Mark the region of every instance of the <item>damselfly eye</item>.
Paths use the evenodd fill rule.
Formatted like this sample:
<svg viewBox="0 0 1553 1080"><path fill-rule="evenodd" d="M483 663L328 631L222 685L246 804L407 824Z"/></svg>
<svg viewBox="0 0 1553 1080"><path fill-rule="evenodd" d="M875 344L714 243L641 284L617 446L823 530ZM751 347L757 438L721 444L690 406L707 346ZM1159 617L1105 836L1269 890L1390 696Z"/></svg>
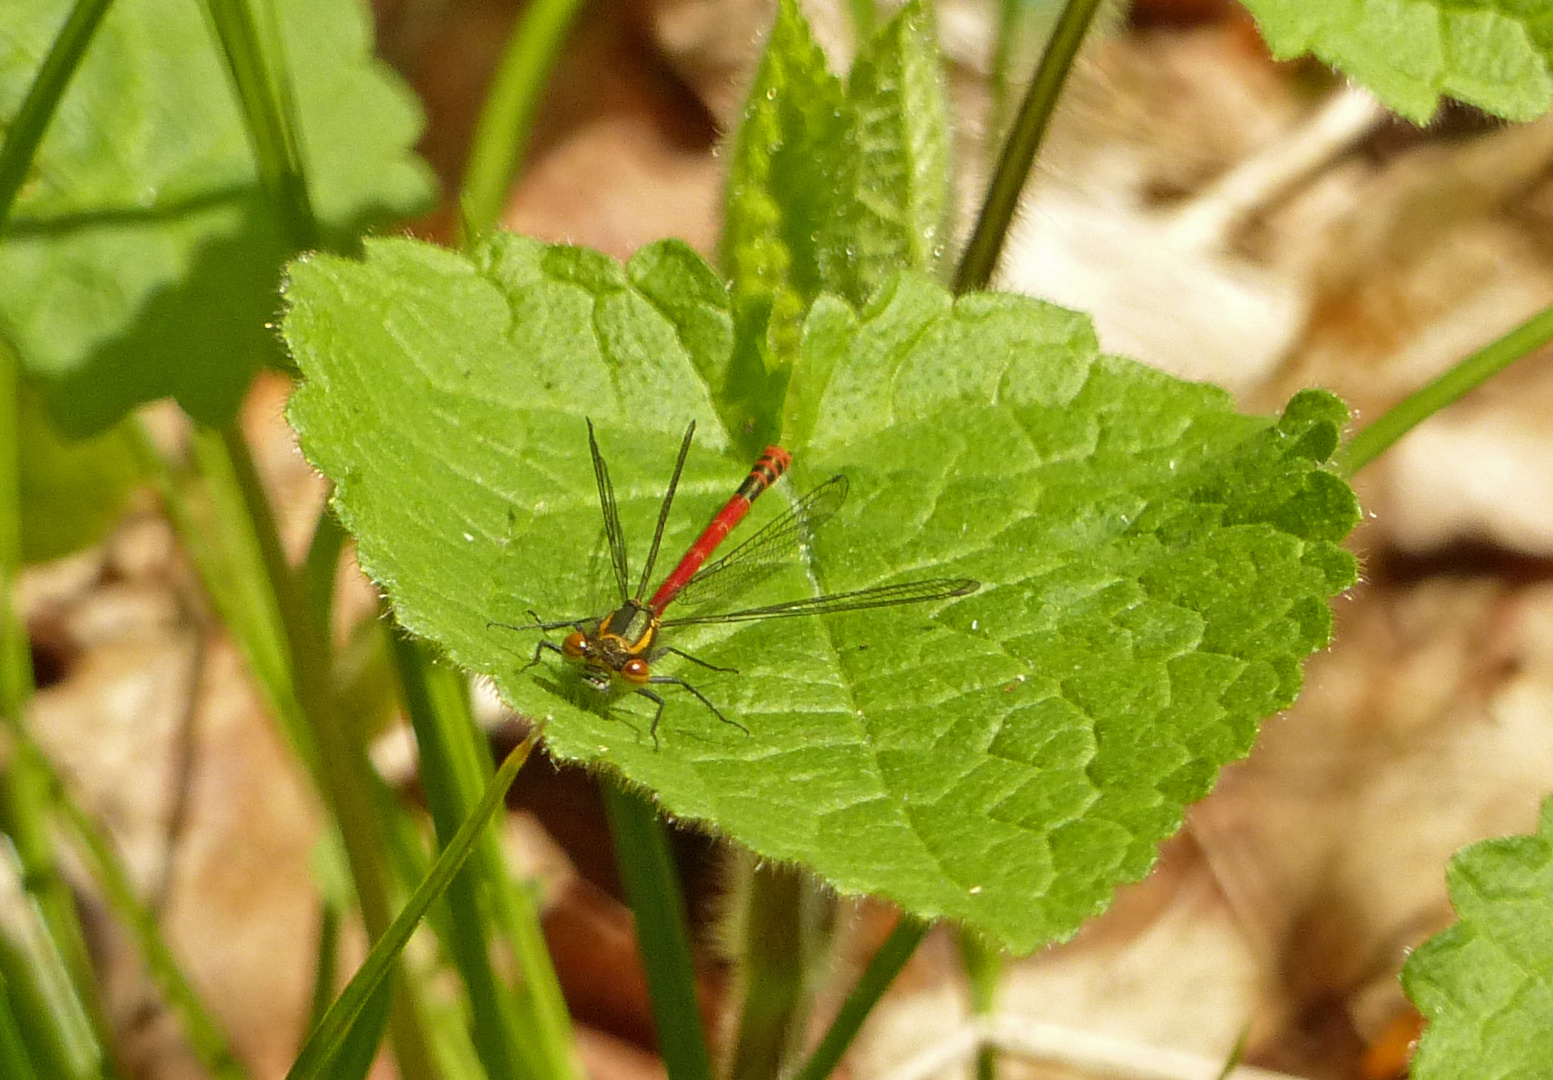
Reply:
<svg viewBox="0 0 1553 1080"><path fill-rule="evenodd" d="M588 644L585 633L579 631L574 631L566 636L561 645L562 653L567 657L576 659L584 657L588 652Z"/></svg>
<svg viewBox="0 0 1553 1080"><path fill-rule="evenodd" d="M621 667L619 672L622 678L633 683L644 684L648 681L650 674L650 667L647 661L640 658L634 658L629 660Z"/></svg>

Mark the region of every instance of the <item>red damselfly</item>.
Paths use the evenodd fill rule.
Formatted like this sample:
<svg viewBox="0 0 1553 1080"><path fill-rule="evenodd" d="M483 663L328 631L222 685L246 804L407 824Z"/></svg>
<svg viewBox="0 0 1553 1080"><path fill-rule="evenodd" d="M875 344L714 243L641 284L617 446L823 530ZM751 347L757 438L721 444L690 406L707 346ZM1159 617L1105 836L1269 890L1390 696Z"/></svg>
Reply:
<svg viewBox="0 0 1553 1080"><path fill-rule="evenodd" d="M660 631L681 627L827 614L949 599L975 593L981 583L965 578L926 579L817 596L729 612L663 617L671 603L686 608L711 605L749 587L802 552L815 529L834 516L846 498L849 484L842 474L822 483L722 558L708 564L707 560L749 511L756 498L784 475L792 456L779 446L768 446L730 500L718 512L651 597L644 599L695 430L694 421L687 429L662 502L647 559L634 592L631 588L627 550L610 476L589 419L589 445L619 604L604 616L546 621L530 610L532 624L490 624L515 630L543 632L571 628L563 641L540 640L527 667L537 665L547 649L579 665L583 682L603 695L619 681L657 705L650 730L654 743L666 701L651 687L675 684L692 694L720 720L747 732L745 726L727 717L701 690L678 676L656 673L653 664L670 653L714 671L736 674L736 669L720 667L659 641Z"/></svg>

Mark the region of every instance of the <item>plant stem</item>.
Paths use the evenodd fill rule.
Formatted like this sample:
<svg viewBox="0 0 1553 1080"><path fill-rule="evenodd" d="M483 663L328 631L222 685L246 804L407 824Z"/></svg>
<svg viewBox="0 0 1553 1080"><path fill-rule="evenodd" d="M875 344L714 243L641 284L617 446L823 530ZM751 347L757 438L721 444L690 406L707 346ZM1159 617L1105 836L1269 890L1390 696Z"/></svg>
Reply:
<svg viewBox="0 0 1553 1080"><path fill-rule="evenodd" d="M571 1025L533 901L525 885L511 879L498 836L485 832L477 843L473 858L450 884L447 896L452 915L446 943L466 984L473 1020L473 1044L489 1077L524 1076L556 1080L570 1080L574 1075ZM398 630L391 633L404 699L421 753L420 775L441 844L447 844L477 801L492 772L485 743L470 711L467 686L462 674L435 663L427 649ZM501 938L512 951L518 970L515 987L506 985L491 965L491 938Z"/></svg>
<svg viewBox="0 0 1553 1080"><path fill-rule="evenodd" d="M800 866L758 862L752 856L745 859L742 915L744 926L739 966L744 985L743 1001L728 1080L761 1080L787 1074L790 1056L800 1049L812 1006L815 972L828 956L835 909L835 895L817 885L812 876Z"/></svg>
<svg viewBox="0 0 1553 1080"><path fill-rule="evenodd" d="M972 931L962 928L959 935L959 945L970 988L972 1017L979 1019L995 1012L996 998L1003 971L1003 953ZM984 1042L977 1051L976 1072L977 1080L996 1080L997 1052L994 1046Z"/></svg>
<svg viewBox="0 0 1553 1080"><path fill-rule="evenodd" d="M2 235L17 196L25 180L33 158L64 92L112 0L78 0L40 67L7 132L4 144L0 149L0 231Z"/></svg>
<svg viewBox="0 0 1553 1080"><path fill-rule="evenodd" d="M304 607L315 616L315 632L322 641L332 642L332 628L329 624L329 615L332 609L335 583L338 574L340 557L348 535L327 504L321 510L315 529L300 571L300 585Z"/></svg>
<svg viewBox="0 0 1553 1080"><path fill-rule="evenodd" d="M842 1005L837 1016L817 1047L793 1080L825 1080L837 1066L867 1017L918 947L930 928L928 923L903 915L893 931L875 954Z"/></svg>
<svg viewBox="0 0 1553 1080"><path fill-rule="evenodd" d="M305 610L300 580L287 563L271 509L244 437L235 424L220 430L220 447L225 451L256 538L265 573L282 623L294 688L318 755L317 781L340 829L368 936L375 943L392 923L383 864L383 841L371 792L370 765L348 731L330 690L329 642L317 630L328 622ZM421 1080L435 1075L413 998L403 982L397 983L389 1028L401 1074L409 1080Z"/></svg>
<svg viewBox="0 0 1553 1080"><path fill-rule="evenodd" d="M85 939L71 890L59 871L51 819L48 763L30 741L18 739L0 777L0 822L14 850L26 892L36 904L43 925L65 969L76 996L94 1028L91 1040L61 1026L61 1032L79 1061L89 1057L106 1062L112 1030L103 1012ZM31 650L27 633L13 606L14 586L22 561L19 408L22 375L15 355L0 343L0 712L5 726L18 733L24 729L24 712L34 690Z"/></svg>
<svg viewBox="0 0 1553 1080"><path fill-rule="evenodd" d="M221 49L226 60L255 159L260 180L279 217L288 246L295 252L319 246L320 232L310 199L300 142L283 99L280 73L284 60L279 54L278 34L267 51L252 9L246 0L204 0Z"/></svg>
<svg viewBox="0 0 1553 1080"><path fill-rule="evenodd" d="M1027 20L1024 16L1028 6L1021 0L999 0L997 27L991 66L991 102L985 131L989 150L1003 135L1009 104L1010 77L1017 43Z"/></svg>
<svg viewBox="0 0 1553 1080"><path fill-rule="evenodd" d="M87 853L94 878L104 892L109 907L128 924L140 954L174 1011L178 1013L192 1049L213 1076L239 1080L247 1076L224 1035L203 1005L160 932L154 912L138 898L128 872L112 845L104 838L90 816L75 801L50 764L50 782L56 807L60 810ZM17 735L31 741L24 732Z"/></svg>
<svg viewBox="0 0 1553 1080"><path fill-rule="evenodd" d="M488 93L478 121L464 175L460 201L462 244L464 248L495 228L504 207L508 185L523 165L539 101L556 58L584 0L533 0L520 17L509 40L494 81Z"/></svg>
<svg viewBox="0 0 1553 1080"><path fill-rule="evenodd" d="M1067 0L1028 88L998 161L974 230L961 259L954 283L955 294L986 288L995 269L1024 184L1043 141L1059 95L1101 0Z"/></svg>
<svg viewBox="0 0 1553 1080"><path fill-rule="evenodd" d="M1355 435L1341 452L1340 461L1343 474L1350 477L1423 421L1455 401L1516 361L1536 351L1553 339L1553 306L1539 313L1498 339L1462 360L1431 382L1398 403Z"/></svg>
<svg viewBox="0 0 1553 1080"><path fill-rule="evenodd" d="M684 906L665 829L644 797L624 789L615 778L603 776L600 786L613 837L617 863L628 901L635 915L639 952L644 965L661 1056L670 1080L711 1080L712 1072L700 1016L694 969L685 921Z"/></svg>

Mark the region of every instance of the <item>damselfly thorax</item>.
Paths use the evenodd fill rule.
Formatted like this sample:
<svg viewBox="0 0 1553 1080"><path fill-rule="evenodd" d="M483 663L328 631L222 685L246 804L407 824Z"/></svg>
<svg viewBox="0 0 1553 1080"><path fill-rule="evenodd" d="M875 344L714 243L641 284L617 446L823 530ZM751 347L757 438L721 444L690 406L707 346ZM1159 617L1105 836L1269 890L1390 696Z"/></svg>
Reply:
<svg viewBox="0 0 1553 1080"><path fill-rule="evenodd" d="M956 598L977 591L979 582L961 578L931 579L819 596L724 613L665 618L664 612L672 603L708 605L746 589L802 552L814 530L835 515L845 499L849 484L844 476L831 477L718 561L707 564L707 560L746 515L757 498L785 474L792 456L779 446L768 446L729 501L719 510L649 600L643 601L695 429L694 421L687 428L661 507L645 566L635 589L631 589L626 545L610 478L590 419L588 426L589 445L620 604L602 617L545 621L531 611L534 622L520 626L492 623L509 629L547 631L572 628L561 643L541 639L527 667L537 665L547 649L578 665L582 681L596 692L609 693L619 681L657 704L650 731L655 744L665 702L652 686L678 685L700 700L719 720L748 732L747 728L728 717L697 688L679 677L654 671L655 663L669 653L714 671L737 674L736 670L707 663L680 649L657 643L661 631L672 628L823 614Z"/></svg>

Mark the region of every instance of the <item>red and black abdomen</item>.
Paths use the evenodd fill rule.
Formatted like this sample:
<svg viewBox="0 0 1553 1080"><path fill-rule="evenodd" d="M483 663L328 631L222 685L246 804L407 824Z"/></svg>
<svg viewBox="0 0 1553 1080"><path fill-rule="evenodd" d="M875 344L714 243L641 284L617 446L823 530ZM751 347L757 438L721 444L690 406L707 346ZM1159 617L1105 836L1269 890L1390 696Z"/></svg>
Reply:
<svg viewBox="0 0 1553 1080"><path fill-rule="evenodd" d="M766 448L734 495L715 516L647 604L655 616L659 616L733 529L747 514L754 500L785 473L791 462L791 453L775 445Z"/></svg>

